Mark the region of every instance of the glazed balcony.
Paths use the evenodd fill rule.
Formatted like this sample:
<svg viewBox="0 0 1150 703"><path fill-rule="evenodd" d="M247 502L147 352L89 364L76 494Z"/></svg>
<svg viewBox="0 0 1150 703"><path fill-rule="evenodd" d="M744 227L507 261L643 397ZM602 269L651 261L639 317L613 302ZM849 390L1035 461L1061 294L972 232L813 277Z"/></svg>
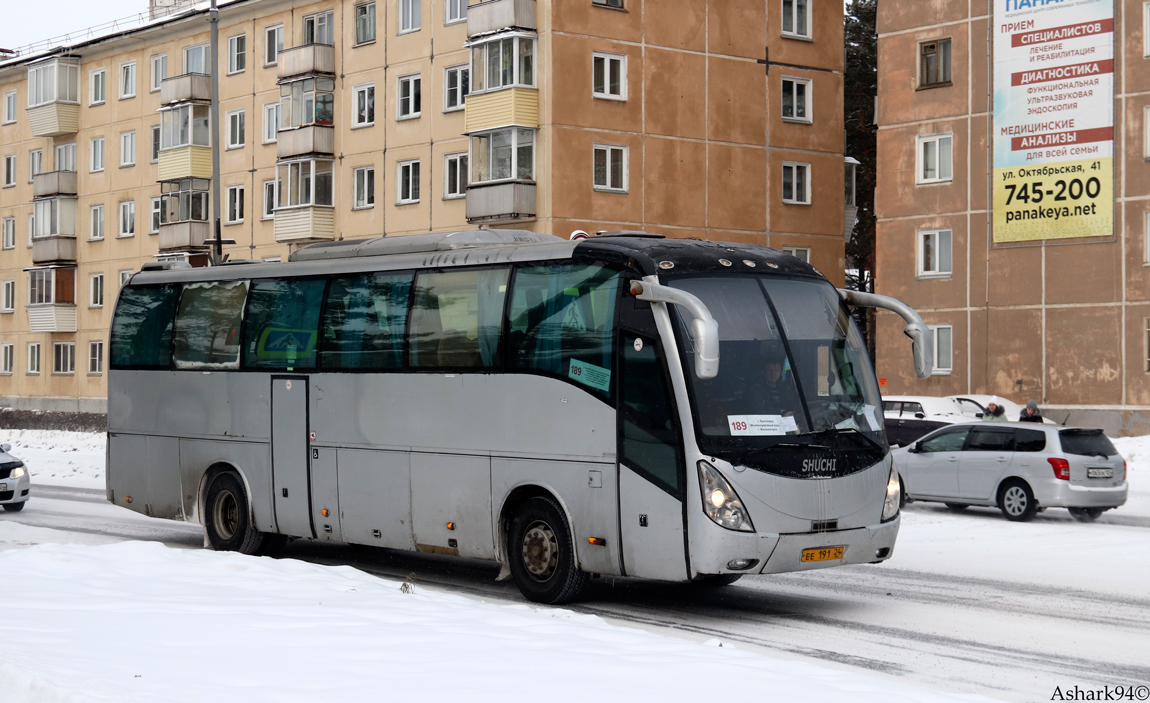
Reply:
<svg viewBox="0 0 1150 703"><path fill-rule="evenodd" d="M78 132L80 115L79 57L54 57L29 64L27 80L28 101L27 116L32 137L58 137Z"/></svg>
<svg viewBox="0 0 1150 703"><path fill-rule="evenodd" d="M298 243L334 240L334 209L329 206L302 206L275 210L274 231L274 240L278 243Z"/></svg>
<svg viewBox="0 0 1150 703"><path fill-rule="evenodd" d="M282 50L278 56L278 78L282 79L294 76L317 73L322 74L335 74L335 60L334 47L330 45L318 44L307 44L296 48Z"/></svg>
<svg viewBox="0 0 1150 703"><path fill-rule="evenodd" d="M190 73L165 79L161 83L161 105L167 105L184 102L211 102L211 77L205 74Z"/></svg>
<svg viewBox="0 0 1150 703"><path fill-rule="evenodd" d="M515 28L531 30L536 29L536 0L490 0L470 5L467 9L467 29L469 38L509 28Z"/></svg>
<svg viewBox="0 0 1150 703"><path fill-rule="evenodd" d="M77 174L73 171L53 171L49 172L36 174L33 179L33 198L41 198L59 195L74 195L78 194L77 185Z"/></svg>
<svg viewBox="0 0 1150 703"><path fill-rule="evenodd" d="M313 125L277 132L277 158L284 159L314 154L319 155L334 155L335 151L334 142L334 127Z"/></svg>
<svg viewBox="0 0 1150 703"><path fill-rule="evenodd" d="M474 185L468 187L466 195L466 217L469 223L483 223L488 224L511 223L533 219L536 214L536 183L528 181L505 181L495 183Z"/></svg>

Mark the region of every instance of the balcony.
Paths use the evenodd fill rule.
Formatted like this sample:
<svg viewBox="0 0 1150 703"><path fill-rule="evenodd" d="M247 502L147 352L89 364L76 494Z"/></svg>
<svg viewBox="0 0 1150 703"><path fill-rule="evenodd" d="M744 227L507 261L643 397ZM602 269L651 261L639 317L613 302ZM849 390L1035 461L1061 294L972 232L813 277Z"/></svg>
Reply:
<svg viewBox="0 0 1150 703"><path fill-rule="evenodd" d="M312 125L295 129L277 132L277 155L278 159L284 159L313 154L320 155L334 155L334 127Z"/></svg>
<svg viewBox="0 0 1150 703"><path fill-rule="evenodd" d="M168 224L162 224L159 229L159 251L179 251L198 250L206 247L205 240L210 238L211 232L211 226L209 222L201 221L187 221Z"/></svg>
<svg viewBox="0 0 1150 703"><path fill-rule="evenodd" d="M61 303L27 305L30 332L68 332L75 333L77 329L77 309L75 304Z"/></svg>
<svg viewBox="0 0 1150 703"><path fill-rule="evenodd" d="M465 131L471 133L512 125L534 128L539 126L539 91L535 88L513 87L468 96L465 108Z"/></svg>
<svg viewBox="0 0 1150 703"><path fill-rule="evenodd" d="M191 73L164 79L161 83L161 105L168 105L176 103L197 101L210 102L211 96L211 79L209 75Z"/></svg>
<svg viewBox="0 0 1150 703"><path fill-rule="evenodd" d="M470 5L467 9L467 29L469 38L508 28L536 29L536 0L490 0Z"/></svg>
<svg viewBox="0 0 1150 703"><path fill-rule="evenodd" d="M276 243L296 243L334 240L334 211L333 207L317 206L305 206L275 210L274 239Z"/></svg>
<svg viewBox="0 0 1150 703"><path fill-rule="evenodd" d="M533 219L536 213L536 183L527 181L507 181L495 183L469 186L466 195L466 217L469 223L482 223L489 224L510 223ZM277 226L279 216L277 211Z"/></svg>
<svg viewBox="0 0 1150 703"><path fill-rule="evenodd" d="M212 174L212 154L211 147L194 145L189 145L160 151L159 160L158 181L177 180L187 178L197 178L210 179Z"/></svg>
<svg viewBox="0 0 1150 703"><path fill-rule="evenodd" d="M74 195L78 194L77 185L77 174L73 171L53 171L45 173L36 174L33 179L33 198L41 198L62 195Z"/></svg>
<svg viewBox="0 0 1150 703"><path fill-rule="evenodd" d="M32 262L37 265L52 264L75 264L77 260L77 250L76 237L72 235L58 235L33 238Z"/></svg>
<svg viewBox="0 0 1150 703"><path fill-rule="evenodd" d="M309 44L290 49L286 49L280 52L278 58L278 78L283 79L289 77L312 73L335 74L335 68L334 47L330 45L316 44Z"/></svg>
<svg viewBox="0 0 1150 703"><path fill-rule="evenodd" d="M55 137L73 134L79 131L80 106L77 104L54 102L27 109L30 130L33 137Z"/></svg>
<svg viewBox="0 0 1150 703"><path fill-rule="evenodd" d="M34 137L56 137L78 132L80 115L79 57L62 57L58 56L34 62L28 65L27 81L28 103L27 115L31 132Z"/></svg>

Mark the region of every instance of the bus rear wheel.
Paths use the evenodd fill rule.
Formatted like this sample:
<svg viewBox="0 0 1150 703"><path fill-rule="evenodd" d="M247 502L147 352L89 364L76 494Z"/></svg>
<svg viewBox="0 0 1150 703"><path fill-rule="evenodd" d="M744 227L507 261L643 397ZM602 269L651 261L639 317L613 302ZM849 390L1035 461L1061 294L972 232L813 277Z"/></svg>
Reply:
<svg viewBox="0 0 1150 703"><path fill-rule="evenodd" d="M205 499L205 517L204 524L209 543L214 551L234 551L250 555L259 553L264 540L265 535L254 528L251 523L246 492L238 475L230 471L225 471L213 477L207 488Z"/></svg>
<svg viewBox="0 0 1150 703"><path fill-rule="evenodd" d="M553 605L569 603L578 597L588 582L589 575L581 571L576 564L573 538L565 516L557 503L549 497L535 497L527 500L516 509L509 526L507 544L507 557L512 575L518 587L525 597L534 602Z"/></svg>

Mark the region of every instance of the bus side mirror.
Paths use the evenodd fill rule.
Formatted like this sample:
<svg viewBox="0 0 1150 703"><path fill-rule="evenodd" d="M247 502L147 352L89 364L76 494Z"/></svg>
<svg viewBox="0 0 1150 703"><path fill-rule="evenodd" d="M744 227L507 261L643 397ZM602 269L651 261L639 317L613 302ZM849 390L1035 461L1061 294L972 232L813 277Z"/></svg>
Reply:
<svg viewBox="0 0 1150 703"><path fill-rule="evenodd" d="M692 318L689 324L695 350L694 356L696 376L701 379L711 379L717 377L719 366L719 346L718 325L704 303L695 296L687 292L659 284L656 276L650 276L640 280L631 281L631 293L639 300L677 305L689 312Z"/></svg>
<svg viewBox="0 0 1150 703"><path fill-rule="evenodd" d="M916 375L920 380L932 376L934 352L931 331L914 309L899 300L886 296L843 289L839 289L839 293L847 304L856 307L871 307L885 309L896 313L907 323L903 331L912 341L912 352Z"/></svg>

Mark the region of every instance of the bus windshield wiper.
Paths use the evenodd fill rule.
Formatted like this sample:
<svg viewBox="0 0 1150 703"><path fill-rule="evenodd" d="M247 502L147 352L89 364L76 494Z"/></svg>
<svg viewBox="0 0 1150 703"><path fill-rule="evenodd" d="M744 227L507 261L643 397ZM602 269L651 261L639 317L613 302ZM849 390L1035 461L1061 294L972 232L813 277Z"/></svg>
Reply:
<svg viewBox="0 0 1150 703"><path fill-rule="evenodd" d="M771 445L770 449L779 448L818 449L830 450L830 447L825 445L812 443L790 442L784 442Z"/></svg>
<svg viewBox="0 0 1150 703"><path fill-rule="evenodd" d="M838 428L821 431L813 434L819 435L828 434L860 438L876 450L880 452L884 452L882 445L858 429L853 428Z"/></svg>

